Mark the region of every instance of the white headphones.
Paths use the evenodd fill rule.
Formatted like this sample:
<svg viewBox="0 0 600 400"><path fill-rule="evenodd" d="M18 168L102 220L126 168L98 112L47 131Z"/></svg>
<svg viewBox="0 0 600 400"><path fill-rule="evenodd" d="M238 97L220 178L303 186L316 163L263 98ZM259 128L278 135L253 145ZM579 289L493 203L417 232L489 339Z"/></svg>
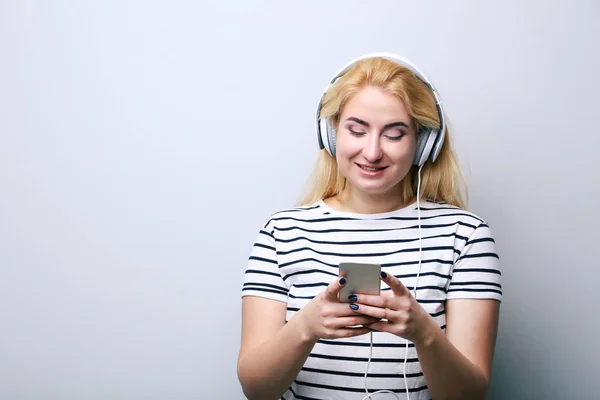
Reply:
<svg viewBox="0 0 600 400"><path fill-rule="evenodd" d="M331 155L335 157L336 144L336 130L330 118L319 119L324 95L335 82L349 70L358 61L370 58L379 57L387 59L407 68L429 87L435 98L437 110L439 115L440 125L439 129L426 127L422 127L418 135L417 145L413 165L422 166L430 156L433 163L438 156L445 138L446 123L441 99L435 88L429 79L411 63L397 55L390 53L377 52L364 55L352 60L342 67L329 82L322 94L317 108L316 125L317 137L320 149L326 149Z"/></svg>

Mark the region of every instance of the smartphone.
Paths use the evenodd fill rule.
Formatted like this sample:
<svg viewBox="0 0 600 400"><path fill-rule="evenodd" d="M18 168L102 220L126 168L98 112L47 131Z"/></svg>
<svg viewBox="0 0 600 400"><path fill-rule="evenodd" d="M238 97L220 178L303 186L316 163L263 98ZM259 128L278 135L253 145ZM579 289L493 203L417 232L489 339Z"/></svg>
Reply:
<svg viewBox="0 0 600 400"><path fill-rule="evenodd" d="M364 294L379 295L381 286L381 268L380 264L372 263L350 262L341 262L339 265L339 276L346 278L347 282L340 292L340 302L350 303L348 296L355 294Z"/></svg>

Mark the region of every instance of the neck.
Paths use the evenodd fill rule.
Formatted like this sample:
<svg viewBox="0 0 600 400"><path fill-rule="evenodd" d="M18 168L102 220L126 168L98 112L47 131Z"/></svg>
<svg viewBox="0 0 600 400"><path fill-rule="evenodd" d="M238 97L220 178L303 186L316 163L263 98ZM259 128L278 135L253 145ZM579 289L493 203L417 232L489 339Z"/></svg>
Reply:
<svg viewBox="0 0 600 400"><path fill-rule="evenodd" d="M399 187L383 195L378 195L370 194L354 190L352 186L347 185L345 189L334 198L336 205L344 211L365 214L385 213L397 210L407 206L412 201L403 201L403 197Z"/></svg>

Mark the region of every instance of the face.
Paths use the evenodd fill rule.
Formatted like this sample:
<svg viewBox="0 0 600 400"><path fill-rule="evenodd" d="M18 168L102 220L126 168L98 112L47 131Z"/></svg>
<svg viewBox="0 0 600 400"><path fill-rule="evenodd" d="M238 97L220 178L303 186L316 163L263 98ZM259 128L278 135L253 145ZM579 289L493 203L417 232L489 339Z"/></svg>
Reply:
<svg viewBox="0 0 600 400"><path fill-rule="evenodd" d="M412 166L416 145L416 136L415 127L402 100L384 90L373 87L364 87L348 101L341 114L337 130L336 147L336 156L338 167L347 180L351 190L379 196L396 195L399 183L407 174Z"/></svg>

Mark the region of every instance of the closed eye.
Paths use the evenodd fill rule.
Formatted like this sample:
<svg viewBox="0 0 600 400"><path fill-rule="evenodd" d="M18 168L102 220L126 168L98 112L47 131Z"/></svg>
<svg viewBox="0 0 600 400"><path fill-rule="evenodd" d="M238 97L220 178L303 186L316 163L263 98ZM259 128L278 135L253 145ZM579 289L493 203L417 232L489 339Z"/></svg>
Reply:
<svg viewBox="0 0 600 400"><path fill-rule="evenodd" d="M389 139L390 140L395 141L399 141L405 134L403 131L400 135L396 136L385 135L385 137Z"/></svg>
<svg viewBox="0 0 600 400"><path fill-rule="evenodd" d="M357 136L361 136L366 134L366 132L361 132L355 131L351 129L349 129L350 133L353 135Z"/></svg>

